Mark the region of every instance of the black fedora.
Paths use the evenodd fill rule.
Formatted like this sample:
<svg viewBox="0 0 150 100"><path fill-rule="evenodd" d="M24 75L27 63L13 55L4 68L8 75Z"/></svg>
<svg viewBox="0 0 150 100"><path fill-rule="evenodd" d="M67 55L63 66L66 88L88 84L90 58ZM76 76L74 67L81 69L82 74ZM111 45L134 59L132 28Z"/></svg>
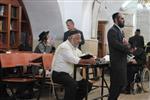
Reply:
<svg viewBox="0 0 150 100"><path fill-rule="evenodd" d="M49 33L49 31L45 31L41 32L39 36L39 40L37 41L40 41L44 39L46 36L47 38L47 36Z"/></svg>

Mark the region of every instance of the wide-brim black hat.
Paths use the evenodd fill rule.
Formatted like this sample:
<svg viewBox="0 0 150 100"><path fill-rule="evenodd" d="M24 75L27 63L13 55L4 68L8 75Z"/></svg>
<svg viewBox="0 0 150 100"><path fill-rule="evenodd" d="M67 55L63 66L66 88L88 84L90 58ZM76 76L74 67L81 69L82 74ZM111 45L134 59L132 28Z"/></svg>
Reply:
<svg viewBox="0 0 150 100"><path fill-rule="evenodd" d="M44 39L49 33L49 31L44 31L42 32L41 32L39 36L39 40L37 41L40 41Z"/></svg>

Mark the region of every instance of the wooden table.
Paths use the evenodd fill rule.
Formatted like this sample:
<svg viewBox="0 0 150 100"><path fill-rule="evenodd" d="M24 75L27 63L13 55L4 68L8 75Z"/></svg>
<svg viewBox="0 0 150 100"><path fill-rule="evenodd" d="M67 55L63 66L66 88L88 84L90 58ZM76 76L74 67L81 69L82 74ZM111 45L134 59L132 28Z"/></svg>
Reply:
<svg viewBox="0 0 150 100"><path fill-rule="evenodd" d="M3 68L7 68L5 67L9 68L19 66L26 66L30 65L30 60L31 62L34 58L35 59L39 57L42 57L43 61L44 68L47 70L51 69L51 65L53 56L53 54L50 54L46 53L48 54L33 53L11 53L7 54L0 54L0 59L1 67Z"/></svg>
<svg viewBox="0 0 150 100"><path fill-rule="evenodd" d="M76 71L78 67L84 67L86 72L85 71L86 75L86 79L88 82L89 78L89 68L97 67L98 68L102 70L102 74L101 77L102 81L101 82L101 87L100 85L101 89L101 92L100 97L95 98L94 100L96 100L100 98L102 99L100 100L103 100L103 97L109 96L108 95L104 95L104 88L107 88L109 91L109 88L106 81L104 77L104 72L105 68L108 68L109 66L109 62L104 62L102 63L93 65L87 64L76 64L74 67L74 79L76 79ZM88 100L88 86L87 88L85 100Z"/></svg>
<svg viewBox="0 0 150 100"><path fill-rule="evenodd" d="M31 61L32 61L38 58L43 60L40 60L40 66L43 65L43 71L44 75L41 78L35 79L35 74L33 75L34 77L28 78L30 77L25 78L27 77L14 77L8 78L10 77L6 78L4 76L2 80L0 80L2 84L6 84L7 87L10 88L11 91L14 98L17 99L16 96L15 91L14 93L13 88L17 88L25 85L25 84L30 86L32 84L36 81L40 81L40 83L41 85L37 87L41 87L39 89L39 93L37 99L39 100L41 93L45 80L45 70L49 70L51 69L51 65L53 57L53 54L47 54L31 53L10 53L6 54L0 54L0 64L1 68L13 68L17 67L17 66L22 68L23 67L27 67L31 65ZM34 64L38 64L39 63L34 63ZM22 72L21 73L22 75Z"/></svg>

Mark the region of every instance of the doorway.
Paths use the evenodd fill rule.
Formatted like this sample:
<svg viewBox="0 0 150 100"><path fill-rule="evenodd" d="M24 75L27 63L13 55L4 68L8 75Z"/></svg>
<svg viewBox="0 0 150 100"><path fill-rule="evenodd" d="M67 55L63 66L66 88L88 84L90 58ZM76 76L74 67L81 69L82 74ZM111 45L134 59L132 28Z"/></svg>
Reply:
<svg viewBox="0 0 150 100"><path fill-rule="evenodd" d="M106 55L106 50L105 37L106 30L105 29L107 22L108 21L98 21L98 28L97 33L98 47L98 57L101 58Z"/></svg>

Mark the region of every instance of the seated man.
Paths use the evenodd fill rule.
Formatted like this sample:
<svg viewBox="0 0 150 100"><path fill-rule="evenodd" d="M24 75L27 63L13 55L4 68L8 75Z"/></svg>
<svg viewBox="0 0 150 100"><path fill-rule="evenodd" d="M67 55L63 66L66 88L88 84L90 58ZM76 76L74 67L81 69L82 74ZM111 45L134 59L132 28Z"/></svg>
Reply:
<svg viewBox="0 0 150 100"><path fill-rule="evenodd" d="M49 45L48 42L49 34L48 36L49 32L50 31L42 31L44 32L40 33L39 37L39 41L38 39L39 43L36 47L34 51L36 53L54 53L55 51L55 47L53 45Z"/></svg>
<svg viewBox="0 0 150 100"><path fill-rule="evenodd" d="M144 50L141 48L136 48L135 46L135 51L133 52L134 58L129 61L128 63L127 70L127 74L128 84L126 88L126 93L129 94L130 94L131 88L132 90L132 85L131 85L134 80L134 77L135 73L139 72L138 71L143 69L143 66L146 62L146 56Z"/></svg>
<svg viewBox="0 0 150 100"><path fill-rule="evenodd" d="M92 84L85 80L81 77L79 69L78 69L76 74L77 74L76 80L74 80L73 76L74 64L81 64L85 63L90 64L95 64L95 59L93 58L88 59L84 59L80 58L81 54L82 54L78 47L81 41L81 36L79 32L77 31L70 31L70 33L68 39L66 41L59 45L55 52L53 61L52 66L52 76L53 82L58 83L63 85L65 89L65 93L64 100L82 100L86 95L86 88L88 83L88 88L90 92L92 85Z"/></svg>

